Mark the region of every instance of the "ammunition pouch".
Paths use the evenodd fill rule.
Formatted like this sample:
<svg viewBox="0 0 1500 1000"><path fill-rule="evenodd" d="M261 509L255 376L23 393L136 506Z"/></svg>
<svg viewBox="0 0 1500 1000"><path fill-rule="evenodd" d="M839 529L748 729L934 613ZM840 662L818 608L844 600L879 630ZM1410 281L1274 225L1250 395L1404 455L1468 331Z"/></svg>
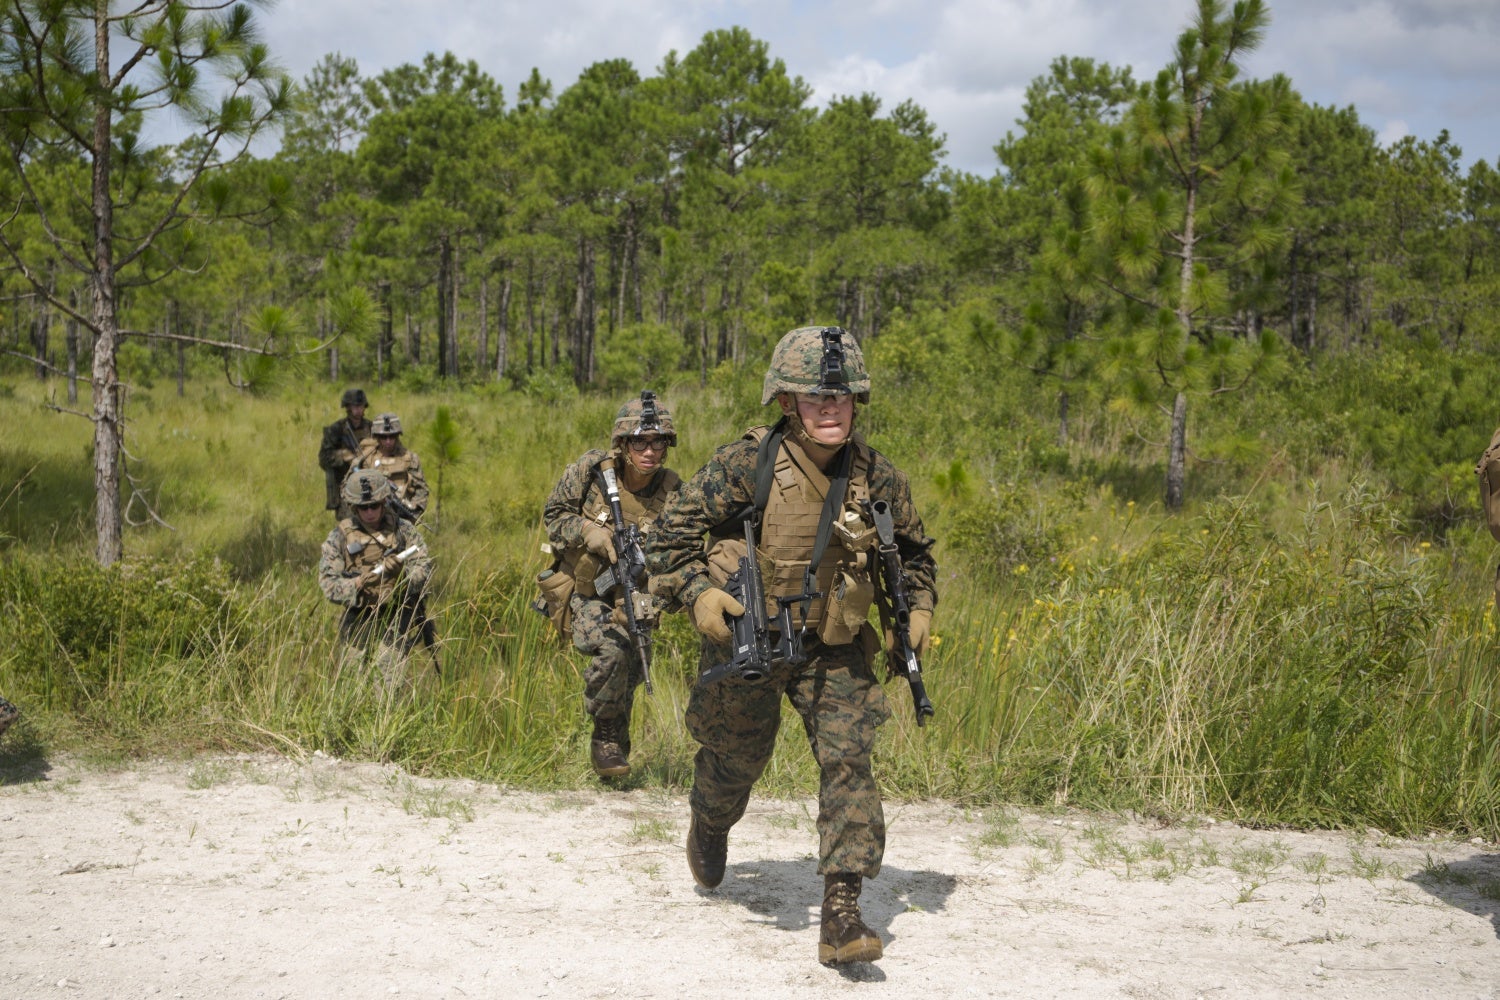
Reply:
<svg viewBox="0 0 1500 1000"><path fill-rule="evenodd" d="M577 592L581 597L592 598L599 597L594 580L611 564L586 550L580 549L577 555L565 558L561 571L568 573L574 579Z"/></svg>
<svg viewBox="0 0 1500 1000"><path fill-rule="evenodd" d="M853 642L867 624L869 611L875 597L874 583L866 573L854 573L841 569L835 574L825 602L818 630L818 637L827 645L844 645Z"/></svg>
<svg viewBox="0 0 1500 1000"><path fill-rule="evenodd" d="M532 603L532 607L549 618L561 636L566 639L572 639L571 626L572 616L570 600L575 590L575 579L566 572L550 567L538 575L537 580L541 595Z"/></svg>

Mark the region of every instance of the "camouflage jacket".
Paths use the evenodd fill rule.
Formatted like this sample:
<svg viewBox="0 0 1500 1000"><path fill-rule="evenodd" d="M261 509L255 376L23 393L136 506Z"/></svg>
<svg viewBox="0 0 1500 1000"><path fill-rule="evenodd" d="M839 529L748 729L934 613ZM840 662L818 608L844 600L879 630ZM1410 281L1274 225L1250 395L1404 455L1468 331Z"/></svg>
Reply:
<svg viewBox="0 0 1500 1000"><path fill-rule="evenodd" d="M690 605L713 584L709 576L704 534L721 528L754 501L758 444L747 437L722 446L667 505L645 545L647 571L652 579L651 592ZM870 448L869 491L870 499L888 501L912 609L933 610L937 602L936 567L930 552L935 541L927 536L911 498L909 480L884 455ZM739 530L736 519L729 531Z"/></svg>
<svg viewBox="0 0 1500 1000"><path fill-rule="evenodd" d="M322 545L318 570L319 585L327 600L348 607L372 602L380 594L374 584L361 591L357 581L366 564L377 563L386 555L398 553L414 545L418 550L403 562L400 577L408 587L424 588L430 578L432 566L429 552L419 531L411 522L399 520L388 509L379 527L369 532L345 519L332 530ZM349 551L351 542L369 547L357 553ZM388 580L386 590L391 588Z"/></svg>
<svg viewBox="0 0 1500 1000"><path fill-rule="evenodd" d="M543 513L544 527L554 552L560 554L583 545L584 530L589 521L583 514L590 492L600 492L596 471L610 456L610 452L594 448L567 467L546 501ZM653 477L647 489L637 494L642 500L655 499L659 490L671 488L681 480L664 465ZM625 487L622 476L619 484L623 492Z"/></svg>
<svg viewBox="0 0 1500 1000"><path fill-rule="evenodd" d="M339 508L340 502L339 490L352 462L364 451L375 446L371 435L372 423L367 419L357 429L345 417L323 428L322 440L318 454L318 463L325 473L326 497L326 509L335 510Z"/></svg>

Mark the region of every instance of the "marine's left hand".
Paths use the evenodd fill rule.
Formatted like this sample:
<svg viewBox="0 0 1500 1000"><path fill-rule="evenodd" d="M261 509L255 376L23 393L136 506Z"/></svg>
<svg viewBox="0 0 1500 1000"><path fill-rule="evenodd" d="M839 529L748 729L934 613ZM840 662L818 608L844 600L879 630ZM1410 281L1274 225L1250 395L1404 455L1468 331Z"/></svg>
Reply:
<svg viewBox="0 0 1500 1000"><path fill-rule="evenodd" d="M930 644L932 612L928 610L912 610L909 615L909 636L911 647L919 659L925 658L926 653Z"/></svg>

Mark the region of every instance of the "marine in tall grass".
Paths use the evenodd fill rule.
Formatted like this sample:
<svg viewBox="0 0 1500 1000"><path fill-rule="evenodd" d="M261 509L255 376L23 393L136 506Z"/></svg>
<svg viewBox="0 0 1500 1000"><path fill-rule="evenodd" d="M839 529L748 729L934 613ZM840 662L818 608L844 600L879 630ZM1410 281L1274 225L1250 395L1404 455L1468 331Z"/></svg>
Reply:
<svg viewBox="0 0 1500 1000"><path fill-rule="evenodd" d="M373 419L370 433L375 443L375 448L361 453L351 464L350 473L362 469L372 469L379 472L388 479L395 495L411 512L413 520L420 520L426 511L430 492L423 472L420 458L416 452L405 446L401 439L403 429L400 417L393 413L383 413Z"/></svg>
<svg viewBox="0 0 1500 1000"><path fill-rule="evenodd" d="M910 602L910 640L919 654L925 650L937 597L932 546L911 499L908 478L855 431L857 404L868 402L871 382L860 346L840 328L801 327L785 335L775 348L764 384L762 405L777 401L782 418L718 449L663 512L645 552L656 593L687 605L702 637L699 680L691 692L685 723L699 746L695 759L686 859L696 883L711 890L725 877L728 832L746 811L751 789L770 761L779 727L783 693L799 713L820 771L818 872L825 877L818 956L824 964L876 960L884 954L881 938L863 922L858 900L864 879L880 873L886 825L870 758L877 728L891 716L875 667L882 641L867 618L874 599L877 536L868 505L877 500L888 503ZM757 678L721 667L731 661L731 620L746 615L746 607L730 593L729 576L747 555L746 520L754 530L754 564L762 566L769 621L789 602L795 637L777 636L780 652Z"/></svg>
<svg viewBox="0 0 1500 1000"><path fill-rule="evenodd" d="M681 486L680 476L666 465L669 449L678 442L672 411L648 389L621 406L612 425L610 450L592 449L567 466L544 505L543 523L557 561L544 592L554 604L567 600L567 612L552 615L579 651L591 657L585 672L584 706L594 725L589 747L593 770L602 777L621 777L629 772L630 722L636 688L644 681L647 668L638 645L627 632L623 587L611 586L601 594L598 583L608 570L620 568L616 523L602 474L608 469L614 476L624 524L648 539L661 510ZM633 610L639 627L650 628L663 609L649 596L643 575L633 582L639 595Z"/></svg>
<svg viewBox="0 0 1500 1000"><path fill-rule="evenodd" d="M348 516L348 512L340 509L340 491L353 463L362 455L374 449L375 443L372 436L372 423L365 416L369 404L367 395L362 388L349 388L342 393L341 402L346 416L324 427L318 458L319 467L324 470L326 491L325 509L333 511L336 521Z"/></svg>
<svg viewBox="0 0 1500 1000"><path fill-rule="evenodd" d="M322 545L318 570L319 586L329 601L344 608L338 632L346 650L343 663L377 666L388 692L407 683L407 660L416 643L423 638L428 622L424 598L432 567L427 547L415 523L399 518L388 502L393 492L390 482L377 470L357 470L343 483L342 498L353 512L332 530Z"/></svg>

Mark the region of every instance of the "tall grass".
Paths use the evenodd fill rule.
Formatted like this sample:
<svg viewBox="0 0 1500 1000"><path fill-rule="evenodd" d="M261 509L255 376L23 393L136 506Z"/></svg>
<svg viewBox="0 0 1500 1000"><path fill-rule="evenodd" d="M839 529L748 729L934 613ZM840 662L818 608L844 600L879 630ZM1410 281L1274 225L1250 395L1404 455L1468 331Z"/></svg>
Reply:
<svg viewBox="0 0 1500 1000"><path fill-rule="evenodd" d="M1025 400L997 417L979 396L958 396L931 413L919 384L882 396L861 418L876 442L908 470L938 546L943 588L926 680L939 714L927 728L916 728L904 682L886 685L894 715L877 748L878 770L890 795L1138 809L1170 815L1204 811L1263 823L1374 824L1402 832L1439 828L1500 834L1500 684L1486 579L1491 548L1471 523L1436 544L1405 533L1397 503L1346 462L1314 470L1272 463L1170 517L1155 509L1136 472L1117 474L1126 437L1102 423L1067 453L1056 449L1045 417L1027 417ZM250 748L391 760L425 773L475 776L526 786L591 785L581 693L583 662L528 605L542 566L539 508L563 464L604 439L619 401L555 388L535 395L485 388L426 393L371 389L375 410L400 413L414 448L441 405L461 430L463 460L447 468L442 523L429 536L437 568L432 605L441 630L440 674L423 652L412 658L413 690L395 698L340 658L332 609L313 582L318 544L331 526L314 457L320 425L336 415L337 388L300 387L275 398L242 397L221 386L137 393L130 401L132 470L168 524L129 530L127 564L104 571L91 563L87 423L41 410L37 384L15 379L0 396L0 413L15 444L0 452L0 689L27 711L20 753L62 748L113 754ZM656 638L655 695L637 697L631 787L686 788L695 746L681 724L696 660L696 638L682 616L668 616ZM662 386L683 438L671 463L685 474L760 416L753 384L717 371L707 387ZM790 714L765 785L774 792L807 794L817 781L800 727Z"/></svg>

